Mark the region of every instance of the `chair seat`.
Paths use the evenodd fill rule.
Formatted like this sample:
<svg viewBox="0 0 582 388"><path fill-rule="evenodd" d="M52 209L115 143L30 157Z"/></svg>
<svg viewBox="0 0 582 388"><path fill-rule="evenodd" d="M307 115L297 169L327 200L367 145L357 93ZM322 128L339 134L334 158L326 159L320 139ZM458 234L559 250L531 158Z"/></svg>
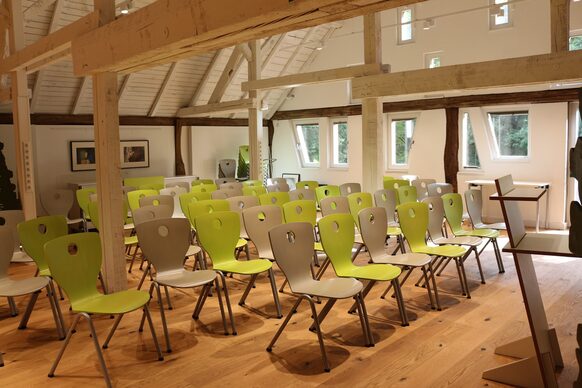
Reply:
<svg viewBox="0 0 582 388"><path fill-rule="evenodd" d="M319 281L308 279L298 284L294 284L291 288L294 293L299 294L306 294L325 298L342 299L352 297L363 290L363 284L359 281L352 278L334 278Z"/></svg>
<svg viewBox="0 0 582 388"><path fill-rule="evenodd" d="M501 222L500 223L496 223L490 224L480 223L473 226L477 229L487 229L502 230L506 230L507 228L505 223Z"/></svg>
<svg viewBox="0 0 582 388"><path fill-rule="evenodd" d="M134 245L138 243L138 239L136 235L134 236L132 236L124 237L124 243L126 246L129 245Z"/></svg>
<svg viewBox="0 0 582 388"><path fill-rule="evenodd" d="M387 235L390 236L397 236L402 234L400 227L398 227L388 226L387 231Z"/></svg>
<svg viewBox="0 0 582 388"><path fill-rule="evenodd" d="M454 234L457 236L471 236L489 238L495 238L499 237L499 231L491 229L475 229L468 231L469 230L464 230Z"/></svg>
<svg viewBox="0 0 582 388"><path fill-rule="evenodd" d="M444 237L431 240L436 244L439 245L454 245L475 246L479 246L482 242L481 238L477 237L469 236L462 237L450 237L448 238Z"/></svg>
<svg viewBox="0 0 582 388"><path fill-rule="evenodd" d="M20 280L13 280L8 278L0 279L0 297L10 297L24 295L29 294L42 289L47 286L50 280L46 277L36 277Z"/></svg>
<svg viewBox="0 0 582 388"><path fill-rule="evenodd" d="M44 268L46 269L39 269L39 271L38 276L40 277L42 276L51 277L51 273L49 268Z"/></svg>
<svg viewBox="0 0 582 388"><path fill-rule="evenodd" d="M146 304L151 299L147 291L128 290L105 295L100 294L89 298L84 299L72 304L72 310L76 312L82 312L100 314L124 314L138 309Z"/></svg>
<svg viewBox="0 0 582 388"><path fill-rule="evenodd" d="M34 260L24 252L22 251L15 251L12 257L11 262L16 262L20 263L25 262L31 262Z"/></svg>
<svg viewBox="0 0 582 388"><path fill-rule="evenodd" d="M349 268L336 271L337 275L340 277L349 277L359 279L382 281L392 280L398 277L401 272L401 268L388 264L370 264L363 266L353 266Z"/></svg>
<svg viewBox="0 0 582 388"><path fill-rule="evenodd" d="M67 217L67 224L70 225L80 223L84 221L82 218L68 219Z"/></svg>
<svg viewBox="0 0 582 388"><path fill-rule="evenodd" d="M135 227L133 223L127 223L129 224L124 224L124 230L131 230L135 228L133 227Z"/></svg>
<svg viewBox="0 0 582 388"><path fill-rule="evenodd" d="M238 261L234 260L229 262L216 265L213 265L213 269L216 270L228 273L232 273L248 275L257 274L268 270L272 267L272 263L268 260L256 259L245 261Z"/></svg>
<svg viewBox="0 0 582 388"><path fill-rule="evenodd" d="M394 255L390 255L386 253L385 255L377 257L372 258L373 262L377 264L389 264L403 266L417 267L421 267L426 265L432 260L431 257L425 254L413 253L409 253Z"/></svg>
<svg viewBox="0 0 582 388"><path fill-rule="evenodd" d="M189 288L203 285L214 281L217 275L215 271L209 270L188 271L181 269L180 270L160 272L156 274L155 279L159 284L176 288Z"/></svg>
<svg viewBox="0 0 582 388"><path fill-rule="evenodd" d="M240 248L246 246L248 242L244 238L240 238L237 243L236 246L236 248Z"/></svg>
<svg viewBox="0 0 582 388"><path fill-rule="evenodd" d="M187 251L185 256L187 257L195 255L201 252L201 248L198 246L194 245L190 245L190 246Z"/></svg>
<svg viewBox="0 0 582 388"><path fill-rule="evenodd" d="M454 245L442 245L438 246L427 246L415 251L415 253L423 253L429 255L449 257L453 258L457 257L461 257L465 255L466 249L460 246Z"/></svg>

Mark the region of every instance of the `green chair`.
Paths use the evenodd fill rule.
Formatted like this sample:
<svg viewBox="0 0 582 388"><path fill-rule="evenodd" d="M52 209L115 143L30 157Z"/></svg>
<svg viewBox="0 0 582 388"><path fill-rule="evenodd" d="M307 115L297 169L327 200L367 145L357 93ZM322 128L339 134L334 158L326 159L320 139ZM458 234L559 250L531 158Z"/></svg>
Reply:
<svg viewBox="0 0 582 388"><path fill-rule="evenodd" d="M395 178L391 176L383 176L383 182L394 180Z"/></svg>
<svg viewBox="0 0 582 388"><path fill-rule="evenodd" d="M320 204L322 199L329 197L337 197L341 196L340 189L339 191L339 186L335 186L329 185L327 186L320 186L316 188L315 187L316 198L318 205Z"/></svg>
<svg viewBox="0 0 582 388"><path fill-rule="evenodd" d="M93 194L97 194L97 191L95 187L87 187L89 188L78 189L76 192L76 196L78 204L82 211L82 214L84 229L86 232L88 230L87 221L90 221L90 215L89 217L88 207L90 200L90 196Z"/></svg>
<svg viewBox="0 0 582 388"><path fill-rule="evenodd" d="M49 372L49 377L54 377L55 371L72 336L81 318L85 318L89 324L90 331L107 386L113 386L105 363L93 322L92 315L117 315L111 330L102 347L106 349L124 314L143 308L143 313L147 318L157 352L158 360L163 360L147 304L151 298L146 291L128 290L105 295L99 293L93 280L98 276L102 262L101 244L98 233L80 233L57 238L45 244L44 250L50 271L55 280L64 290L70 301L72 311L76 313L74 320L68 331L66 338Z"/></svg>
<svg viewBox="0 0 582 388"><path fill-rule="evenodd" d="M158 191L165 187L164 178L163 176L152 176L148 177L143 177L125 178L122 185L133 187L140 189L150 189Z"/></svg>
<svg viewBox="0 0 582 388"><path fill-rule="evenodd" d="M265 187L261 186L244 186L242 190L244 196L253 196L258 197L262 195L267 193L267 189Z"/></svg>
<svg viewBox="0 0 582 388"><path fill-rule="evenodd" d="M415 186L400 186L397 188L398 200L400 204L413 202L417 202L417 191Z"/></svg>
<svg viewBox="0 0 582 388"><path fill-rule="evenodd" d="M214 184L214 180L210 179L199 179L191 181L191 185L192 187L200 185L210 185Z"/></svg>
<svg viewBox="0 0 582 388"><path fill-rule="evenodd" d="M207 192L190 192L188 193L182 194L179 196L180 206L183 214L189 219L189 204L193 202L199 201L210 200L211 198L211 193Z"/></svg>
<svg viewBox="0 0 582 388"><path fill-rule="evenodd" d="M443 202L446 220L455 236L470 236L484 238L488 240L479 253L483 252L487 244L491 242L494 248L494 252L496 257L499 273L504 273L504 267L497 240L499 236L499 231L494 229L484 228L478 228L471 230L466 230L462 228L463 207L462 196L457 193L449 193L441 196Z"/></svg>
<svg viewBox="0 0 582 388"><path fill-rule="evenodd" d="M261 187L263 186L263 182L259 180L248 180L242 182L243 186L248 187Z"/></svg>
<svg viewBox="0 0 582 388"><path fill-rule="evenodd" d="M467 284L465 271L463 263L467 252L465 248L458 246L451 245L439 246L428 246L426 242L426 235L429 222L429 211L427 203L414 202L400 205L397 207L397 211L401 228L403 233L409 244L410 248L413 253L421 253L433 256L433 268L435 262L445 260L449 258L455 261L463 295L471 298ZM435 278L431 276L438 310L441 310Z"/></svg>
<svg viewBox="0 0 582 388"><path fill-rule="evenodd" d="M149 189L139 190L132 191L127 193L127 197L129 208L132 211L140 207L140 199L144 197L151 196L156 196L160 194L157 190Z"/></svg>
<svg viewBox="0 0 582 388"><path fill-rule="evenodd" d="M223 274L251 275L251 278L239 302L239 306L244 306L245 301L259 274L268 272L278 319L282 316L272 264L269 260L253 259L246 261L237 261L234 254L240 232L240 219L237 213L230 211L216 211L211 213L196 216L195 222L200 244L209 255L213 264L213 270L219 271ZM234 334L236 334L235 325L225 280L223 276L223 286L227 305Z"/></svg>
<svg viewBox="0 0 582 388"><path fill-rule="evenodd" d="M299 189L297 188L311 189L315 191L319 186L319 183L316 181L301 181L296 183L296 188Z"/></svg>
<svg viewBox="0 0 582 388"><path fill-rule="evenodd" d="M392 189L397 190L399 187L404 186L409 186L411 185L409 181L404 179L392 179L388 180L384 180L383 183L384 189Z"/></svg>
<svg viewBox="0 0 582 388"><path fill-rule="evenodd" d="M331 214L319 220L318 225L323 247L338 277L347 278L351 278L370 281L362 292L364 299L373 286L378 281L390 281L394 289L403 326L409 325L398 278L401 273L401 269L391 264L369 264L362 266L354 265L352 259L352 248L354 244L355 234L355 225L353 217L347 214ZM355 311L356 307L355 303L349 311Z"/></svg>
<svg viewBox="0 0 582 388"><path fill-rule="evenodd" d="M207 193L211 193L218 190L218 186L216 184L212 183L213 184L202 184L193 186L191 192L196 193L201 193L199 192Z"/></svg>
<svg viewBox="0 0 582 388"><path fill-rule="evenodd" d="M289 192L270 192L259 196L259 201L261 205L276 205L282 207L286 203L290 201Z"/></svg>

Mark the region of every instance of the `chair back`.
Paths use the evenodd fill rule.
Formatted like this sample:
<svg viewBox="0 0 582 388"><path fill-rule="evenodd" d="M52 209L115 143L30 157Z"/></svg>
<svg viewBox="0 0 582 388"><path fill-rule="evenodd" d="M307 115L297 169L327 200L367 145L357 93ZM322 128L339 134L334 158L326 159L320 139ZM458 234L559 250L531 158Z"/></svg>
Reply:
<svg viewBox="0 0 582 388"><path fill-rule="evenodd" d="M51 276L65 292L71 304L73 311L78 303L91 298L101 295L97 289L96 284L102 262L102 253L100 239L98 233L91 232L89 233L80 233L63 236L53 239L45 244L43 253L46 257Z"/></svg>
<svg viewBox="0 0 582 388"><path fill-rule="evenodd" d="M428 227L427 227L430 238L434 240L445 237L443 233L443 223L445 215L444 211L443 200L438 195L433 197L428 197L424 198L421 202L426 203L428 207Z"/></svg>
<svg viewBox="0 0 582 388"><path fill-rule="evenodd" d="M261 186L244 186L242 190L244 196L253 196L258 197L262 195L267 193L267 189L265 187Z"/></svg>
<svg viewBox="0 0 582 388"><path fill-rule="evenodd" d="M49 190L42 192L41 196L41 200L43 207L49 215L62 215L66 217L68 216L68 214L74 203L74 195L73 191L69 190L56 189L54 190Z"/></svg>
<svg viewBox="0 0 582 388"><path fill-rule="evenodd" d="M349 214L333 214L324 217L318 221L318 225L321 242L325 252L329 258L337 274L338 273L350 269L353 265L351 258L355 237L355 227L353 217Z"/></svg>
<svg viewBox="0 0 582 388"><path fill-rule="evenodd" d="M464 194L465 198L465 202L471 221L473 225L477 225L482 224L482 190L469 189Z"/></svg>
<svg viewBox="0 0 582 388"><path fill-rule="evenodd" d="M269 238L275 260L287 279L290 287L292 291L304 289L303 285L310 283L315 282L310 270L310 266L313 255L314 238L312 226L308 223L290 223L277 226L269 230Z"/></svg>
<svg viewBox="0 0 582 388"><path fill-rule="evenodd" d="M237 213L229 211L218 211L206 214L202 214L196 217L196 226L198 240L203 249L208 253L214 265L218 265L236 261L234 253L239 237L240 231L239 216Z"/></svg>
<svg viewBox="0 0 582 388"><path fill-rule="evenodd" d="M401 230L409 244L411 251L416 252L426 248L426 233L428 225L428 206L426 203L418 202L412 202L400 205L396 209L397 211Z"/></svg>
<svg viewBox="0 0 582 388"><path fill-rule="evenodd" d="M328 215L335 214L350 214L350 208L348 198L344 197L337 196L335 197L327 197L321 200L320 205L321 212L324 217Z"/></svg>
<svg viewBox="0 0 582 388"><path fill-rule="evenodd" d="M133 191L137 190L137 188L132 186L122 186L122 189L124 197L127 197L127 193Z"/></svg>
<svg viewBox="0 0 582 388"><path fill-rule="evenodd" d="M244 238L248 238L248 231L247 233L242 217L243 210L253 207L259 206L259 202L258 197L252 196L234 196L226 199L229 204L230 210L238 213L241 227L240 237Z"/></svg>
<svg viewBox="0 0 582 388"><path fill-rule="evenodd" d="M98 209L99 203L97 202L90 202L89 205L89 214L91 218L91 221L97 230L101 229L100 228L100 221ZM128 208L126 203L124 201L123 206L123 212L122 214L124 223L127 223L128 217Z"/></svg>
<svg viewBox="0 0 582 388"><path fill-rule="evenodd" d="M171 187L160 190L160 195L168 195L172 197L174 202L174 212L176 213L179 208L182 212L183 214L182 206L180 202L180 196L189 192L190 188L189 184L187 189L184 187L174 186L176 187Z"/></svg>
<svg viewBox="0 0 582 388"><path fill-rule="evenodd" d="M133 217L133 222L135 226L156 219L168 218L172 218L173 213L173 209L169 206L165 205L150 205L146 206L143 206L137 209L132 213Z"/></svg>
<svg viewBox="0 0 582 388"><path fill-rule="evenodd" d="M188 218L193 226L196 227L196 218L201 215L214 213L220 211L230 211L230 207L227 201L223 199L214 200L210 199L212 200L207 200L191 202L188 206Z"/></svg>
<svg viewBox="0 0 582 388"><path fill-rule="evenodd" d="M170 271L183 271L184 258L190 246L190 225L187 219L179 218L161 218L157 219L153 219L140 223L136 223L136 232L140 243L140 247L148 261L153 264L156 270L157 274Z"/></svg>
<svg viewBox="0 0 582 388"><path fill-rule="evenodd" d="M268 185L267 188L267 192L289 192L290 190L290 186L285 182L281 183L277 183L273 185Z"/></svg>
<svg viewBox="0 0 582 388"><path fill-rule="evenodd" d="M359 229L359 223L358 214L362 209L367 208L373 207L373 202L371 193L355 193L348 196L349 209L354 221Z"/></svg>
<svg viewBox="0 0 582 388"><path fill-rule="evenodd" d="M201 184L192 187L191 192L196 193L201 193L199 192L206 193L210 193L214 191L218 190L218 188L216 184Z"/></svg>
<svg viewBox="0 0 582 388"><path fill-rule="evenodd" d="M191 185L192 187L200 185L211 185L215 184L214 180L212 179L196 179L191 182Z"/></svg>
<svg viewBox="0 0 582 388"><path fill-rule="evenodd" d="M90 218L88 209L88 205L90 201L90 194L96 194L97 192L96 188L92 187L84 188L76 190L76 195L77 201L83 213L83 217L86 219Z"/></svg>
<svg viewBox="0 0 582 388"><path fill-rule="evenodd" d="M392 179L390 180L385 180L383 181L384 189L392 189L396 190L400 187L405 186L410 186L410 181L403 179Z"/></svg>
<svg viewBox="0 0 582 388"><path fill-rule="evenodd" d="M340 194L342 196L348 197L350 194L357 193L361 192L361 185L358 183L345 183L339 186Z"/></svg>
<svg viewBox="0 0 582 388"><path fill-rule="evenodd" d="M431 196L441 196L448 193L453 193L453 188L451 184L447 183L432 183L428 185L428 195Z"/></svg>
<svg viewBox="0 0 582 388"><path fill-rule="evenodd" d="M412 186L400 186L397 190L398 196L398 200L400 204L412 202L417 202L417 192L416 187Z"/></svg>
<svg viewBox="0 0 582 388"><path fill-rule="evenodd" d="M56 215L58 216L46 216L22 222L17 226L19 238L24 250L35 262L40 272L48 268L43 249L45 243L61 236L67 235L68 231L67 221L64 216Z"/></svg>
<svg viewBox="0 0 582 388"><path fill-rule="evenodd" d="M190 218L189 215L189 204L193 202L202 201L211 199L211 193L205 192L192 192L188 193L184 193L179 196L180 207L182 211L186 218Z"/></svg>
<svg viewBox="0 0 582 388"><path fill-rule="evenodd" d="M273 205L282 206L286 203L290 201L289 192L270 192L259 196L259 200L261 205Z"/></svg>
<svg viewBox="0 0 582 388"><path fill-rule="evenodd" d="M384 189L380 190L377 190L374 194L375 206L384 208L387 216L388 223L396 223L395 214L396 214L397 196L395 190L391 189Z"/></svg>
<svg viewBox="0 0 582 388"><path fill-rule="evenodd" d="M428 189L428 185L433 183L437 183L435 179L417 179L412 181L412 186L416 187L417 195L417 200L420 201L425 198L429 196Z"/></svg>
<svg viewBox="0 0 582 388"><path fill-rule="evenodd" d="M219 177L233 178L235 177L236 169L236 160L232 159L221 159L223 160L219 160L219 166L218 164L219 170Z"/></svg>
<svg viewBox="0 0 582 388"><path fill-rule="evenodd" d="M315 201L316 199L315 192L313 189L307 188L296 188L295 190L291 190L289 193L290 199L291 201L300 200L311 200Z"/></svg>
<svg viewBox="0 0 582 388"><path fill-rule="evenodd" d="M501 206L506 224L509 241L512 247L516 247L526 233L526 231L518 201L500 201ZM510 192L515 188L512 175L506 175L495 180L495 184L498 194L504 195ZM571 158L573 153L571 149Z"/></svg>
<svg viewBox="0 0 582 388"><path fill-rule="evenodd" d="M386 232L388 224L385 208L379 207L369 207L361 210L358 214L361 235L364 243L371 258L384 256L386 253L385 245L386 241Z"/></svg>
<svg viewBox="0 0 582 388"><path fill-rule="evenodd" d="M287 184L288 184L287 180L284 178L280 177L278 178L271 178L267 179L267 185Z"/></svg>
<svg viewBox="0 0 582 388"><path fill-rule="evenodd" d="M154 196L149 196L140 198L139 203L139 207L146 206L156 206L163 205L167 206L171 208L171 214L173 214L174 208L174 197L167 195L156 195Z"/></svg>
<svg viewBox="0 0 582 388"><path fill-rule="evenodd" d="M217 187L223 184L232 182L236 182L236 179L233 177L226 177L222 178L218 178L214 180L214 183Z"/></svg>
<svg viewBox="0 0 582 388"><path fill-rule="evenodd" d="M219 185L219 189L222 190L226 189L227 190L238 190L242 193L243 184L235 181L236 182L229 182Z"/></svg>
<svg viewBox="0 0 582 388"><path fill-rule="evenodd" d="M8 228L0 228L0 280L8 277L8 270L14 251L14 243L13 232Z"/></svg>
<svg viewBox="0 0 582 388"><path fill-rule="evenodd" d="M315 201L311 200L297 200L288 202L283 205L283 213L286 223L301 222L308 222L314 227L316 224L317 212L316 205Z"/></svg>
<svg viewBox="0 0 582 388"><path fill-rule="evenodd" d="M128 204L131 211L132 211L140 207L140 200L145 197L150 196L158 196L159 194L158 190L148 189L142 189L138 190L132 191L127 194Z"/></svg>
<svg viewBox="0 0 582 388"><path fill-rule="evenodd" d="M248 180L242 182L243 187L263 186L263 182L259 180Z"/></svg>
<svg viewBox="0 0 582 388"><path fill-rule="evenodd" d="M259 257L262 258L272 259L273 255L271 249L268 233L270 229L283 223L282 212L280 206L268 205L261 205L243 210L242 216L245 227L249 237L253 242L258 252Z"/></svg>
<svg viewBox="0 0 582 388"><path fill-rule="evenodd" d="M163 176L152 176L148 177L143 177L125 178L122 183L127 186L131 186L135 187L139 189L149 189L157 191L165 187L164 178Z"/></svg>
<svg viewBox="0 0 582 388"><path fill-rule="evenodd" d="M462 225L463 207L462 198L460 194L456 193L449 193L441 196L443 204L446 219L453 233L456 234L462 231Z"/></svg>
<svg viewBox="0 0 582 388"><path fill-rule="evenodd" d="M241 196L242 194L242 189L228 189L224 188L226 189L220 189L212 192L211 195L211 199L228 199L226 198Z"/></svg>
<svg viewBox="0 0 582 388"><path fill-rule="evenodd" d="M182 182L175 182L167 183L165 186L166 189L171 188L182 188L186 190L186 192L189 192L191 188L191 184L188 182L184 182L180 181ZM162 190L165 190L163 189L161 190L160 191L160 195Z"/></svg>
<svg viewBox="0 0 582 388"><path fill-rule="evenodd" d="M320 186L315 189L316 197L318 203L321 207L321 202L324 198L331 197L337 197L341 196L341 194L338 186L328 185L326 186Z"/></svg>
<svg viewBox="0 0 582 388"><path fill-rule="evenodd" d="M4 210L0 212L0 230L5 229L10 230L12 235L13 247L13 252L19 251L20 247L20 241L17 229L17 225L23 221L24 221L24 215L22 210Z"/></svg>
<svg viewBox="0 0 582 388"><path fill-rule="evenodd" d="M316 181L300 181L296 183L296 189L310 189L315 191L319 185L320 184Z"/></svg>

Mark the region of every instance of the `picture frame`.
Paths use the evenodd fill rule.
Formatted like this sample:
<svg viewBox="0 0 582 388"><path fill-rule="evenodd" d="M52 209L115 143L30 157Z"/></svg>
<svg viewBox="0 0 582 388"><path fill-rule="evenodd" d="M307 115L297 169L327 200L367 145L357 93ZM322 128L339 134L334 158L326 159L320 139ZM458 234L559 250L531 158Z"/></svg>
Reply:
<svg viewBox="0 0 582 388"><path fill-rule="evenodd" d="M121 165L121 169L136 168L146 168L150 166L149 153L149 140L122 140L120 145Z"/></svg>
<svg viewBox="0 0 582 388"><path fill-rule="evenodd" d="M92 171L96 170L96 160L95 141L70 141L70 155L71 171Z"/></svg>

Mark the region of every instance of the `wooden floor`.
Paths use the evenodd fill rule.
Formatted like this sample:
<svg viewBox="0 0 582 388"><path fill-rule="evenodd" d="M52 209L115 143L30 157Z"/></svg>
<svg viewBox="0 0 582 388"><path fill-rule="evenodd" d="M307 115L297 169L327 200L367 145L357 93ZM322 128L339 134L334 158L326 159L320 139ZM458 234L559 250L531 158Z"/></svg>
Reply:
<svg viewBox="0 0 582 388"><path fill-rule="evenodd" d="M331 366L331 373L323 373L316 335L307 330L311 322L307 304L301 306L270 354L264 350L282 321L274 317L275 311L267 277L261 277L247 300L248 309L236 305L244 287L244 282L228 279L238 332L238 336L224 336L216 297L209 298L198 322L190 318L199 291L171 291L175 309L167 314L173 350L162 362L157 361L150 332L137 333L141 313L136 312L125 317L104 356L115 385L125 387L184 386L314 386L318 385L430 387L451 386L500 386L481 379L482 370L502 364L509 359L492 354L496 346L527 335L529 331L512 257L504 253L506 274L498 274L492 251L488 249L482 257L487 284L481 286L474 260L469 260L467 266L472 296L470 300L461 296L455 269L452 265L438 280L443 312L430 311L425 290L407 282L403 290L411 323L408 328L399 325L397 308L393 299L383 300L379 297L385 286L377 284L366 300L376 347L364 348L358 317L347 314L349 301L338 302L322 326ZM86 324L81 324L73 338L53 379L48 378L47 374L61 344L57 339L47 298L42 295L26 330L17 330L19 317L10 318L5 298L0 306L0 349L4 352L5 367L0 368L0 386L44 387L103 386L104 382ZM534 259L549 321L557 330L565 366L559 377L560 386L571 386L577 375L577 367L574 354L576 325L582 321L582 260L539 256ZM34 265L14 264L11 271L16 278L34 275ZM108 317L99 317L96 323L99 339L103 341L113 320ZM159 340L163 340L159 311L155 303L150 303ZM285 315L295 299L288 294L279 294ZM141 272L135 269L130 276L130 286L135 287ZM61 303L68 325L72 317L65 300ZM28 298L17 298L17 307L23 313ZM277 270L277 285L283 282L282 274ZM357 261L364 263L366 256L361 254ZM508 240L501 239L500 247Z"/></svg>

